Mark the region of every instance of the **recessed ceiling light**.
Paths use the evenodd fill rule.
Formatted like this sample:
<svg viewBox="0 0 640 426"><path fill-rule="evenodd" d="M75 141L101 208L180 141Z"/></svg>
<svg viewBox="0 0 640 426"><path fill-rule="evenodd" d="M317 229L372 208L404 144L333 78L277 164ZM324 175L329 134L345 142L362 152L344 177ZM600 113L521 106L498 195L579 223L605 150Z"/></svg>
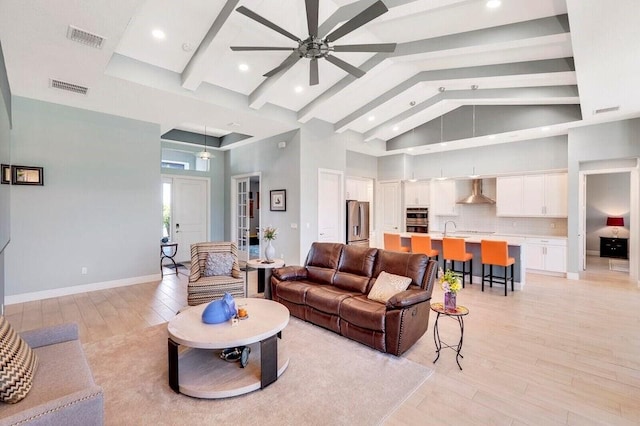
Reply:
<svg viewBox="0 0 640 426"><path fill-rule="evenodd" d="M166 36L165 32L160 29L154 29L152 32L153 37L159 40L163 40L167 37Z"/></svg>
<svg viewBox="0 0 640 426"><path fill-rule="evenodd" d="M395 132L399 131L399 126L395 126L391 129Z"/></svg>
<svg viewBox="0 0 640 426"><path fill-rule="evenodd" d="M368 118L368 122L369 121L371 122L375 120L375 116L371 115L373 116L369 116Z"/></svg>
<svg viewBox="0 0 640 426"><path fill-rule="evenodd" d="M182 49L186 52L191 52L193 50L193 46L189 43L186 42L182 44Z"/></svg>
<svg viewBox="0 0 640 426"><path fill-rule="evenodd" d="M438 88L439 92L443 92L447 89L446 88L442 86Z"/></svg>
<svg viewBox="0 0 640 426"><path fill-rule="evenodd" d="M298 86L295 87L294 90L296 93L300 93L304 90L303 86L298 85Z"/></svg>
<svg viewBox="0 0 640 426"><path fill-rule="evenodd" d="M550 130L550 127L546 126L544 127L543 128L542 126L541 131L545 132Z"/></svg>
<svg viewBox="0 0 640 426"><path fill-rule="evenodd" d="M248 65L244 63L240 63L238 66L238 69L243 72L245 72L249 70L249 66Z"/></svg>
<svg viewBox="0 0 640 426"><path fill-rule="evenodd" d="M413 148L409 147L411 148L407 148L408 153L409 152L413 151Z"/></svg>
<svg viewBox="0 0 640 426"><path fill-rule="evenodd" d="M501 0L488 0L486 4L486 7L489 8L496 8L500 6L501 4Z"/></svg>

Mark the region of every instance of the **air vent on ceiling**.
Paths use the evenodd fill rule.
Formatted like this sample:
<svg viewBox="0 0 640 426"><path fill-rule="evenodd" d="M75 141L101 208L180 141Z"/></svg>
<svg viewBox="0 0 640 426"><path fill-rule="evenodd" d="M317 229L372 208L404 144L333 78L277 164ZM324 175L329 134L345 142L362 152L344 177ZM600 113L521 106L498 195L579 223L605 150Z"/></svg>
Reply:
<svg viewBox="0 0 640 426"><path fill-rule="evenodd" d="M67 33L67 38L74 41L96 48L102 48L103 44L106 39L103 37L78 28L71 25L70 24Z"/></svg>
<svg viewBox="0 0 640 426"><path fill-rule="evenodd" d="M59 80L54 79L50 79L50 87L68 91L75 93L80 94L86 95L88 91L87 87L77 85Z"/></svg>
<svg viewBox="0 0 640 426"><path fill-rule="evenodd" d="M606 108L596 109L594 112L594 114L598 114L617 111L621 108L618 106L613 106L615 107L610 107Z"/></svg>

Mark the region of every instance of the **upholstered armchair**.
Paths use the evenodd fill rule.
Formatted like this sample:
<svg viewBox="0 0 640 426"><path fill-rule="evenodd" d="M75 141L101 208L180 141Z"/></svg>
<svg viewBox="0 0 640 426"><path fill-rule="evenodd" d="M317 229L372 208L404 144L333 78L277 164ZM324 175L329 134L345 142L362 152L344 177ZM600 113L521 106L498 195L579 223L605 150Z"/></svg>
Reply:
<svg viewBox="0 0 640 426"><path fill-rule="evenodd" d="M191 270L188 285L188 305L193 306L219 299L226 293L230 293L234 297L246 297L245 284L239 267L236 244L232 242L202 242L191 245Z"/></svg>

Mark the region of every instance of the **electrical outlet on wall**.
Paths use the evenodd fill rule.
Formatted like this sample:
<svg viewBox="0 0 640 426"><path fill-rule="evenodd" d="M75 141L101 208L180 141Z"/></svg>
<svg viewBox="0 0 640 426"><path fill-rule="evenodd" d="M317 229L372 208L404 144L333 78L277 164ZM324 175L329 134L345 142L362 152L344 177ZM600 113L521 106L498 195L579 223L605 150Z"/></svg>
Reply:
<svg viewBox="0 0 640 426"><path fill-rule="evenodd" d="M81 269L81 273L82 275L86 275L88 272L88 268L86 267L82 267Z"/></svg>

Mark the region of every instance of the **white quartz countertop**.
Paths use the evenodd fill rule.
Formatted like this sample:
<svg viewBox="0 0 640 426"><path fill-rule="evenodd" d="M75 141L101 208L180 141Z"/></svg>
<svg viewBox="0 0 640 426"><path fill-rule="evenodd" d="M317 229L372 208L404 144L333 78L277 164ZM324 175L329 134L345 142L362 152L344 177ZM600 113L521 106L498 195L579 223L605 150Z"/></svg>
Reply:
<svg viewBox="0 0 640 426"><path fill-rule="evenodd" d="M482 239L489 240L502 240L507 241L509 245L516 246L521 246L525 244L527 238L546 239L565 239L568 237L557 236L535 235L520 235L508 234L488 233L468 231L458 231L447 233L451 237L464 238L466 242L473 243L480 243ZM440 232L431 232L427 234L434 240L442 240L444 234ZM400 233L401 237L406 238L411 238L412 235L426 235L419 233Z"/></svg>

